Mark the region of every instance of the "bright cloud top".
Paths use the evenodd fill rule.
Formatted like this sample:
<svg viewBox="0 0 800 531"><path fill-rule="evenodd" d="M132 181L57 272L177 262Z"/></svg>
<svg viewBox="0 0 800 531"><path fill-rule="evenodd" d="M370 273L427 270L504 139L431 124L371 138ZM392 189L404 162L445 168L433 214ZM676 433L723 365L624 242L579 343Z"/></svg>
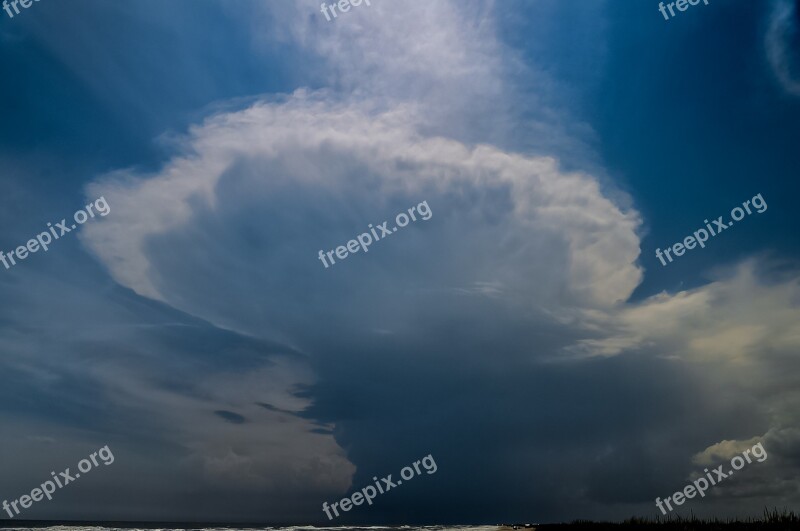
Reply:
<svg viewBox="0 0 800 531"><path fill-rule="evenodd" d="M416 243L424 254L437 258L426 266L429 281L459 277L463 289L486 281L509 294L527 295L529 305L554 310L572 306L607 307L627 299L642 277L636 262L639 253L638 214L621 210L602 194L595 179L584 173L562 173L552 158L532 158L505 152L489 146L472 147L443 138L423 138L415 130L406 109L374 114L358 106L328 104L300 91L284 103L259 103L242 111L218 115L192 130L182 152L155 175L143 176L128 172L114 173L90 187L90 194L104 194L115 207L115 215L84 230L83 239L119 282L142 295L170 303L179 309L214 319L190 293L179 292L179 278L169 278L159 241L173 240L201 226L214 227L216 244L208 236L193 244L199 270L224 263L245 268L261 267L258 278L270 277L265 286L281 284L281 272L320 266L315 259L317 249L386 216L411 200L427 200L434 211L441 213L439 225ZM223 257L214 252L224 231L236 230L235 212L247 212L252 206L267 220L254 236L264 247L226 248ZM359 257L363 267L376 267L377 262L394 269L396 283L412 279L384 260L404 249L400 235L395 245L385 245L387 254L372 253ZM238 271L226 268L227 274L209 281L224 286ZM264 301L273 301L282 295L265 290ZM222 323L239 328L231 314ZM253 252L264 261L253 264ZM261 291L256 281L247 289Z"/></svg>

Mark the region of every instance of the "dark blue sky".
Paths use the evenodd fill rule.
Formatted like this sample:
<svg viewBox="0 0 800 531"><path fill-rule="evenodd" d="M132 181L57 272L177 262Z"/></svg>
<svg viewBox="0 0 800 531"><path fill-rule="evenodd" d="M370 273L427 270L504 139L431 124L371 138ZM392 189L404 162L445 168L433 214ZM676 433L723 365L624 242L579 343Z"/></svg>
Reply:
<svg viewBox="0 0 800 531"><path fill-rule="evenodd" d="M771 456L683 510L720 517L759 513L764 505L796 506L799 437L796 349L800 348L797 213L800 123L800 8L790 0L710 0L665 21L653 1L598 0L371 2L328 22L312 1L154 0L43 0L0 22L0 250L7 253L102 196L111 210L7 270L0 265L0 462L0 496L11 501L106 444L116 460L25 511L21 518L324 522L321 507L431 453L439 469L346 514L337 523L486 523L656 516L654 498L675 492L710 459L727 459L758 440ZM433 213L326 270L316 256L425 201ZM664 267L654 255L760 193L768 206Z"/></svg>

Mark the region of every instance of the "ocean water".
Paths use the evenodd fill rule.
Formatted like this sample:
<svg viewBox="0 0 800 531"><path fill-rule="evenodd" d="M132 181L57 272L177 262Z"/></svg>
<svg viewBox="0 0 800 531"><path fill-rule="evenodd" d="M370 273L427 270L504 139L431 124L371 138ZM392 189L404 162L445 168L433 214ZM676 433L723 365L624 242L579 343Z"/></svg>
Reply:
<svg viewBox="0 0 800 531"><path fill-rule="evenodd" d="M481 526L343 526L294 526L272 527L194 527L190 526L184 527L143 527L139 528L135 527L75 526L58 525L45 527L1 527L5 530L26 531L38 530L45 531L322 531L326 530L357 531L492 531L498 531L499 525Z"/></svg>

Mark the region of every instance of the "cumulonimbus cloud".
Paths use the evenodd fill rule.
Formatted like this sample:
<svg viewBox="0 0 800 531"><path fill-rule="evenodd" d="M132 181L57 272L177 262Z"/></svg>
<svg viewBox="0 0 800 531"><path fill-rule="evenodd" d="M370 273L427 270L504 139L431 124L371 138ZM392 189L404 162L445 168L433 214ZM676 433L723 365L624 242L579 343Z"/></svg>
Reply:
<svg viewBox="0 0 800 531"><path fill-rule="evenodd" d="M291 34L331 60L335 79L350 87L364 87L358 99L326 91L299 90L287 97L262 100L244 109L221 113L192 128L170 160L158 171L147 174L124 170L101 177L88 190L89 197L106 196L113 214L84 228L80 238L120 284L222 327L304 348L308 337L326 329L334 341L309 353L317 358L348 351L365 335L379 333L399 340L425 335L419 329L451 330L453 321L465 331L500 308L541 330L554 321L565 327L565 349L536 345L529 356L545 358L565 353L585 357L647 356L681 363L698 380L764 397L764 430L746 434L743 440L796 421L789 376L782 396L770 392L770 378L780 364L758 356L763 349L780 358L797 345L795 280L776 287L759 281L752 262L704 287L676 294L663 293L636 304L625 303L642 278L638 213L609 200L593 174L562 171L556 158L517 153L494 144L467 142L461 134L467 123L450 128L448 120L485 95L508 96L507 88L488 79L503 71L501 63L475 60L495 46L491 38L476 41L445 1L413 6L433 31L407 54L382 57L382 53L414 43L409 21L385 5L375 18L397 26L382 40L379 28L368 28L373 40L347 39L361 33L367 11L355 12L324 29L334 39L328 46L302 25ZM415 223L370 249L326 269L317 259L317 251L332 249L425 199L434 214L429 221ZM215 472L247 467L247 458L214 446L206 466ZM468 307L476 313L467 316L444 300L453 294L488 303ZM460 349L463 359L490 367L480 347ZM391 83L412 78L411 99ZM700 409L715 399L704 394ZM425 311L424 328L416 316ZM348 52L363 61L349 62ZM516 348L525 341L509 338Z"/></svg>
<svg viewBox="0 0 800 531"><path fill-rule="evenodd" d="M404 108L375 114L350 104L332 104L301 91L284 103L259 103L241 111L216 116L193 130L184 150L156 174L143 176L121 171L91 186L90 194L106 196L115 214L83 231L84 242L108 268L116 280L139 293L225 325L232 325L232 315L220 321L189 294L176 289L181 283L166 272L162 260L181 260L173 254L182 244L173 240L167 259L157 243L179 235L226 220L234 221L236 211L262 204L261 216L272 221L259 230L270 241L259 253L262 270L255 278L267 280L266 285L280 285L282 272L293 269L314 271L308 281L336 282L316 259L317 245L340 245L343 237L354 237L372 224L424 199L430 203L436 220L424 224L433 227L419 250L438 259L427 267L431 281L451 277L456 270L462 281L453 288L466 288L487 281L508 293L527 294L531 305L551 309L566 305L607 307L627 299L640 280L637 212L622 210L603 195L596 180L590 174L561 172L555 159L507 153L487 145L470 146L442 138L424 138L409 120L415 113ZM202 237L193 241L192 259L199 272L228 263L227 273L210 281L219 286L240 267L251 268L252 249L230 245L219 254L221 242ZM339 270L381 261L403 248L386 243L380 251L337 265ZM279 293L261 292L265 306L281 301ZM302 245L307 240L305 252L288 252L288 247ZM398 281L407 276L396 270Z"/></svg>

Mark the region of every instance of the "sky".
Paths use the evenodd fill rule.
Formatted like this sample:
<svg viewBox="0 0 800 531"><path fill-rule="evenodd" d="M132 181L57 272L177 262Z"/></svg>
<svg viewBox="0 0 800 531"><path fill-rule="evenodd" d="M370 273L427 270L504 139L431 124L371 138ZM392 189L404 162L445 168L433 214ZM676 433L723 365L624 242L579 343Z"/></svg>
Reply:
<svg viewBox="0 0 800 531"><path fill-rule="evenodd" d="M800 191L800 0L709 0L665 20L654 1L607 0L372 0L327 21L319 2L263 0L38 0L12 17L0 10L0 249L7 255L65 219L68 233L0 270L0 499L13 501L107 445L114 458L16 515L14 519L145 520L337 524L485 523L652 517L662 514L654 503L757 443L769 454L674 513L722 517L758 515L765 506L797 508L800 500L800 247L795 199ZM330 521L321 509L429 455L437 467ZM749 200L750 212L699 247L674 251L677 244ZM414 207L418 218L378 239L377 227ZM372 242L342 259L336 249L373 230ZM93 204L94 214L72 230L73 214Z"/></svg>

